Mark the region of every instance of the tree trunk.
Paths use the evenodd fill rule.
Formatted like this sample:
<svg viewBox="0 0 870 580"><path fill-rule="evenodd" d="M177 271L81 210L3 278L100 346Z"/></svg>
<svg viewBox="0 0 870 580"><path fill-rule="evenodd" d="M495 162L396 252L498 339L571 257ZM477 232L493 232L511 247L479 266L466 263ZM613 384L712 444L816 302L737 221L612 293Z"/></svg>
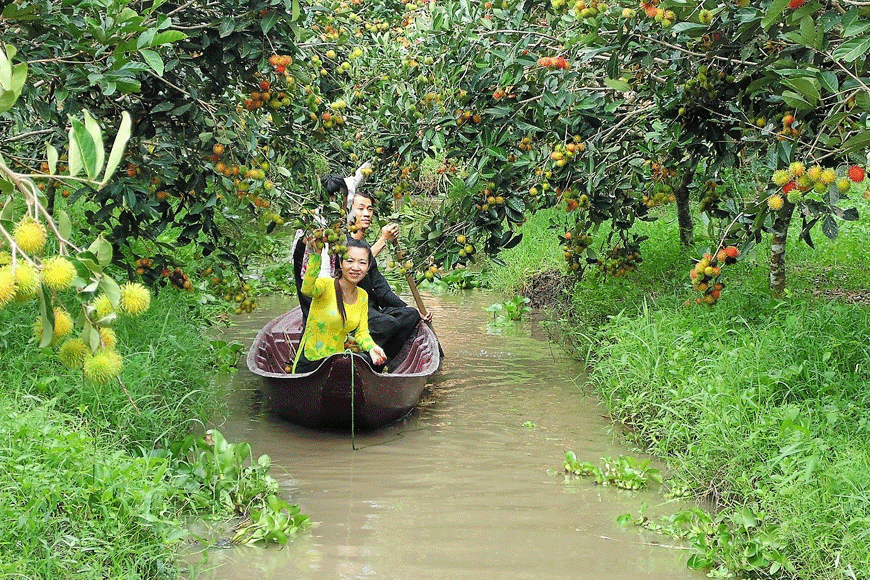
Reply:
<svg viewBox="0 0 870 580"><path fill-rule="evenodd" d="M794 213L795 205L786 201L774 221L771 243L770 274L770 287L773 297L783 297L786 287L786 246L789 227Z"/></svg>
<svg viewBox="0 0 870 580"><path fill-rule="evenodd" d="M691 164L684 172L680 184L676 190L675 194L680 242L683 247L691 247L694 243L693 223L689 203L689 191L688 187L693 178L695 170L695 165Z"/></svg>

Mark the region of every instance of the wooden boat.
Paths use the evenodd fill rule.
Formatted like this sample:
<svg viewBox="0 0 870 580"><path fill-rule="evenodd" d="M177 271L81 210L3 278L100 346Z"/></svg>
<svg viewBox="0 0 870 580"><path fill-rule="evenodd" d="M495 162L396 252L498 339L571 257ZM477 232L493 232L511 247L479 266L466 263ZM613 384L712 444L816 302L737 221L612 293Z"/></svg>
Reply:
<svg viewBox="0 0 870 580"><path fill-rule="evenodd" d="M377 428L403 417L417 405L429 378L440 366L442 356L437 338L429 326L421 323L397 356L387 362L384 373L375 372L363 358L342 353L330 356L312 373L286 373L287 362L293 360L303 331L301 311L298 307L272 320L260 330L247 356L247 366L251 372L262 377L265 397L270 408L281 417L304 427L369 430Z"/></svg>

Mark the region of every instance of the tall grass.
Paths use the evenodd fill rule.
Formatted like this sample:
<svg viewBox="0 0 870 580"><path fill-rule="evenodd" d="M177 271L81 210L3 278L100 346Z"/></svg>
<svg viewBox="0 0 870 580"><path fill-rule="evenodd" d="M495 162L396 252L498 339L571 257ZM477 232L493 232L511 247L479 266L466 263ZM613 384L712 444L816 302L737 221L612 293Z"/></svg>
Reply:
<svg viewBox="0 0 870 580"><path fill-rule="evenodd" d="M10 304L0 312L0 325L4 330L0 338L4 354L0 361L0 373L10 390L50 402L59 412L76 414L90 427L100 432L112 434L113 438L129 449L140 447L150 448L161 439L175 440L184 436L196 422L204 423L213 417L219 404L214 391L211 345L200 331L204 323L195 304L191 304L189 295L165 288L152 302L150 310L136 319L121 318L115 328L118 339L118 350L125 360L120 383L98 386L85 382L80 371L70 371L63 367L52 350L39 350L31 337L36 310L33 304Z"/></svg>

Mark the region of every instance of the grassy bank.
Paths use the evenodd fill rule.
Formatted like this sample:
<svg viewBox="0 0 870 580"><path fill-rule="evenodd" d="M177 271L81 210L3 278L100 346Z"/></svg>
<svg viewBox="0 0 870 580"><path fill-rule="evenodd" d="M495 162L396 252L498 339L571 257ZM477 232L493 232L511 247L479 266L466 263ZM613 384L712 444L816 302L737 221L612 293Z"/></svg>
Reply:
<svg viewBox="0 0 870 580"><path fill-rule="evenodd" d="M870 527L870 424L865 417L870 401L865 385L870 384L870 306L863 303L870 280L866 267L867 221L843 224L836 244L819 238L816 251L793 242L789 249L789 290L784 301L771 298L767 289L767 247L728 268L722 298L714 308L683 304L693 294L687 283L691 259L700 256L708 240L701 239L690 252L679 248L675 226L666 213L663 220L649 228L642 267L628 278L601 283L592 275L575 287L573 312L560 321L563 330L593 368L591 381L616 420L628 426L630 435L641 446L662 457L697 496L714 500L722 510L702 524L694 517L667 528L692 539L698 553L689 561L697 567L752 577L863 578L870 576L870 557L866 549ZM534 248L513 249L534 264ZM868 215L867 202L860 201L862 216Z"/></svg>
<svg viewBox="0 0 870 580"><path fill-rule="evenodd" d="M218 432L204 432L204 425L218 414L223 399L213 385L218 354L202 333L203 309L185 293L165 289L141 318L121 320L115 328L124 362L121 380L100 387L83 381L81 372L69 371L58 362L55 351L38 349L31 337L35 305L12 303L0 311L2 325L0 371L4 388L0 394L0 545L0 575L33 579L172 578L180 573L175 551L187 534L185 519L192 516L229 520L256 512L244 527L226 531L236 541L280 541L305 526L307 518L277 497L277 484L269 475L269 458L252 458L250 445L227 443Z"/></svg>

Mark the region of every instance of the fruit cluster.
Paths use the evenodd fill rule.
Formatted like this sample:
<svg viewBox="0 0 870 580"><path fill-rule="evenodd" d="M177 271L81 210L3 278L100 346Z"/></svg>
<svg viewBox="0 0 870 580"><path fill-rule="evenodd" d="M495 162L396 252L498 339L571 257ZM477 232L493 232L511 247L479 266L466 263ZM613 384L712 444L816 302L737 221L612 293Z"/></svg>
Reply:
<svg viewBox="0 0 870 580"><path fill-rule="evenodd" d="M597 259L596 264L601 273L615 277L620 277L635 270L638 264L643 261L642 257L637 247L624 245L619 244L613 247L606 255L604 259Z"/></svg>
<svg viewBox="0 0 870 580"><path fill-rule="evenodd" d="M249 313L256 309L258 305L255 298L251 294L251 289L250 285L238 279L232 280L215 276L212 281L216 295L221 297L227 302L236 303L235 314ZM209 267L202 271L203 276L208 276L214 272L213 268Z"/></svg>
<svg viewBox="0 0 870 580"><path fill-rule="evenodd" d="M796 121L794 114L790 111L786 111L782 117L782 129L777 134L777 140L785 140L791 138L796 138L800 136L801 132L799 125Z"/></svg>
<svg viewBox="0 0 870 580"><path fill-rule="evenodd" d="M146 273L145 272L153 267L153 260L149 258L140 258L135 261L136 273L141 276Z"/></svg>
<svg viewBox="0 0 870 580"><path fill-rule="evenodd" d="M193 286L189 277L180 267L176 267L173 271L166 268L163 269L162 275L167 278L170 283L177 288L189 292L193 292Z"/></svg>
<svg viewBox="0 0 870 580"><path fill-rule="evenodd" d="M565 211L569 213L579 209L584 210L590 207L591 203L587 194L579 192L578 188L572 187L560 192L558 190L556 194L561 194L561 198L565 201Z"/></svg>
<svg viewBox="0 0 870 580"><path fill-rule="evenodd" d="M278 109L284 106L288 106L292 103L290 98L284 91L273 91L271 85L270 81L264 79L259 82L257 87L252 91L244 101L244 108L249 111L254 111L267 105L272 109Z"/></svg>
<svg viewBox="0 0 870 580"><path fill-rule="evenodd" d="M286 67L290 66L293 60L291 56L287 55L282 55L274 54L270 56L269 61L275 72L282 75L286 73Z"/></svg>
<svg viewBox="0 0 870 580"><path fill-rule="evenodd" d="M694 107L706 104L716 100L720 91L725 87L734 83L735 78L725 72L703 64L698 69L694 77L687 80L684 84L678 115L683 116Z"/></svg>
<svg viewBox="0 0 870 580"><path fill-rule="evenodd" d="M579 162L579 154L585 151L585 145L579 136L575 136L572 140L566 143L556 143L552 145L552 150L550 154L550 160L558 167L563 167L569 163L572 159L576 162Z"/></svg>
<svg viewBox="0 0 870 580"><path fill-rule="evenodd" d="M537 63L539 67L550 69L566 69L570 68L570 64L565 58L560 56L561 57L542 57L538 59Z"/></svg>
<svg viewBox="0 0 870 580"><path fill-rule="evenodd" d="M482 119L481 115L478 113L474 113L474 111L470 110L457 109L455 116L457 125L462 125L470 121L476 124L481 123Z"/></svg>
<svg viewBox="0 0 870 580"><path fill-rule="evenodd" d="M807 167L803 162L792 162L787 169L778 170L773 173L771 180L780 189L770 194L766 200L768 207L775 212L782 208L786 199L792 204L798 204L806 194L813 192L821 196L833 190L841 194L847 193L851 188L853 183L862 183L866 177L866 172L864 168L856 165L852 166L847 170L845 175L839 175L835 169L817 164Z"/></svg>
<svg viewBox="0 0 870 580"><path fill-rule="evenodd" d="M669 204L675 202L675 196L673 188L670 184L660 181L653 182L652 191L642 196L642 201L647 207L651 209L658 206Z"/></svg>
<svg viewBox="0 0 870 580"><path fill-rule="evenodd" d="M699 205L699 211L704 212L710 212L718 209L718 204L720 200L719 189L718 191L719 184L716 182L711 180L706 182L704 188L704 192Z"/></svg>
<svg viewBox="0 0 870 580"><path fill-rule="evenodd" d="M735 246L719 247L716 254L705 253L690 272L693 289L702 294L694 300L696 304L703 304L712 305L720 298L720 294L724 286L719 280L722 265L729 265L735 263L740 254L739 249Z"/></svg>
<svg viewBox="0 0 870 580"><path fill-rule="evenodd" d="M570 231L559 237L564 248L564 258L567 264L568 271L577 271L582 268L585 261L582 257L585 251L592 244L592 237L585 233L575 233Z"/></svg>

